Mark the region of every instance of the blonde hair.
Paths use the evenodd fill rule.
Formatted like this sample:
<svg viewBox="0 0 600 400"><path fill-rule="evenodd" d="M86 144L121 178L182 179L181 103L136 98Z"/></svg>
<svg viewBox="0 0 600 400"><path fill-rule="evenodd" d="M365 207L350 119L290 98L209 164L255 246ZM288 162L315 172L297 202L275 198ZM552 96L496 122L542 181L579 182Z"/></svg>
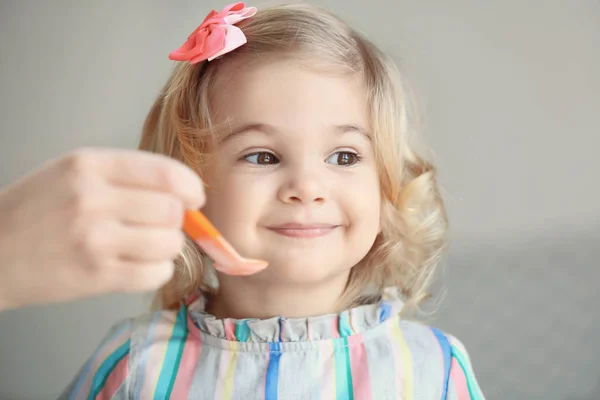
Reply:
<svg viewBox="0 0 600 400"><path fill-rule="evenodd" d="M334 73L361 74L367 93L369 116L380 180L382 201L382 231L362 262L352 268L346 290L339 304L341 310L380 298L386 286L399 289L406 304L405 310L417 310L420 303L429 296L428 290L444 249L447 224L446 214L436 180L435 169L417 148L418 132L412 98L409 89L394 63L365 38L329 12L316 6L302 5L279 5L259 10L255 16L238 24L248 39L246 44L216 60L197 64L179 63L153 105L145 122L139 149L164 154L182 161L197 171L201 176L217 132L211 120L210 94L222 68L231 65L247 67L250 62L263 62L271 57L292 58L310 67ZM174 277L157 294L158 307L169 309L178 307L183 298L200 289L209 292L216 291L213 272L204 264L201 250L189 240L177 262Z"/></svg>

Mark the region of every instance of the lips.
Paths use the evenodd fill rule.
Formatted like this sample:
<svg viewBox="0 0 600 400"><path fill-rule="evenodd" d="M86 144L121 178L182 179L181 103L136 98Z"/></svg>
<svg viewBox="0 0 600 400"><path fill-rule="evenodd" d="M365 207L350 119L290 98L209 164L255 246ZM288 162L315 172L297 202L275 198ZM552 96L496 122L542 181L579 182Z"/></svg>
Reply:
<svg viewBox="0 0 600 400"><path fill-rule="evenodd" d="M269 226L268 229L280 235L295 238L315 238L324 236L334 231L339 225L324 223L314 223L309 224L301 223L286 223L274 226Z"/></svg>

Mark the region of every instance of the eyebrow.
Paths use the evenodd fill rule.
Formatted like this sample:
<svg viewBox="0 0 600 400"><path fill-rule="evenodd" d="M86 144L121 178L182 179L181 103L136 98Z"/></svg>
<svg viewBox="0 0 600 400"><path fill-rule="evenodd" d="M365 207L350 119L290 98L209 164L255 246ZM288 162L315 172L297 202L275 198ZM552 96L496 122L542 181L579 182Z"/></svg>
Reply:
<svg viewBox="0 0 600 400"><path fill-rule="evenodd" d="M272 126L267 124L253 123L249 123L251 124L246 124L233 128L226 134L224 136L221 141L223 143L231 140L235 138L249 134L251 132L259 132L270 136L274 134L277 130Z"/></svg>
<svg viewBox="0 0 600 400"><path fill-rule="evenodd" d="M246 135L252 132L262 133L268 136L272 136L278 131L276 127L268 124L258 123L249 123L234 128L222 138L221 143L232 140L238 137ZM370 142L372 140L371 136L367 131L367 130L358 125L352 124L345 124L343 125L337 125L333 126L333 131L338 135L340 135L351 132L355 132L361 135L365 139Z"/></svg>
<svg viewBox="0 0 600 400"><path fill-rule="evenodd" d="M364 137L364 138L370 142L372 140L371 136L367 131L367 130L360 126L352 124L348 124L344 125L339 125L334 127L336 132L341 135L342 134L350 132L355 132L359 134Z"/></svg>

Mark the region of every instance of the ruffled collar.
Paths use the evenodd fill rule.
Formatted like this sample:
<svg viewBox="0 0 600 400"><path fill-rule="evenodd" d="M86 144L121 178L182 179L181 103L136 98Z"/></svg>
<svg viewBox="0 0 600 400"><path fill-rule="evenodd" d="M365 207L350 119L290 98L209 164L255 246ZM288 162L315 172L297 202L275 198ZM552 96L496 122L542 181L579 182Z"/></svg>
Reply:
<svg viewBox="0 0 600 400"><path fill-rule="evenodd" d="M339 313L303 318L293 318L275 317L267 319L235 319L229 318L219 319L205 311L206 297L200 293L187 300L190 319L198 329L206 335L222 340L241 342L268 343L279 342L301 342L325 340L349 336L365 332L399 313L404 305L394 290L387 290L379 302L360 306Z"/></svg>

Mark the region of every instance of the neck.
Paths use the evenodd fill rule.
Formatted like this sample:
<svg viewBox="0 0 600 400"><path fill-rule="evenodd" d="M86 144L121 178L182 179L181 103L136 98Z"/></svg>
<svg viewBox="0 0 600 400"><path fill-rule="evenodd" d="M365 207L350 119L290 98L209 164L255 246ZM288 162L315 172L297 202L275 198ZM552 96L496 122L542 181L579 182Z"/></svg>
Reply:
<svg viewBox="0 0 600 400"><path fill-rule="evenodd" d="M254 279L226 276L219 276L219 289L217 294L209 300L207 311L218 318L232 318L236 319L251 318L264 319L274 317L298 318L322 315L336 312L336 304L343 293L348 279L348 273L320 283L299 285L287 285L279 283L265 283Z"/></svg>

